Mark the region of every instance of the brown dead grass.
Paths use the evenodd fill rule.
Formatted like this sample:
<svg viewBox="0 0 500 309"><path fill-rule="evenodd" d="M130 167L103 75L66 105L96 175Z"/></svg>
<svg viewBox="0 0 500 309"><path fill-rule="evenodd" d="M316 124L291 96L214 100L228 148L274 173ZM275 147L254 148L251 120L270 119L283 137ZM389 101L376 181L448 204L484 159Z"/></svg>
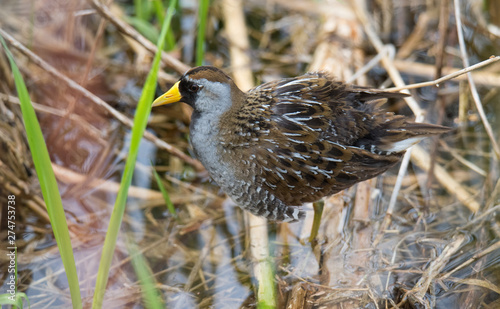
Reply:
<svg viewBox="0 0 500 309"><path fill-rule="evenodd" d="M417 110L425 114L425 121L457 127L453 133L424 143L414 150L407 169L395 170L327 199L318 238L309 244L310 220L294 224L268 224L268 235L276 273L279 308L497 308L500 303L500 231L499 226L500 190L498 158L472 100L469 81L463 76L435 87L412 90L414 103L395 103L387 108L410 115ZM72 236L83 296L90 307L100 253L122 168L126 138L153 47L116 22L124 17L124 7L114 3L103 19L88 1L33 1L10 1L0 10L0 29L11 37L9 41L28 84L39 117L60 186ZM255 306L255 282L243 212L229 204L214 184L210 184L198 161L191 159L187 140L189 111L179 104L153 114L142 157L137 167L122 231L131 234L147 258L167 307L185 308L198 307L230 308ZM428 81L463 67L455 26L444 27L440 21L444 18L454 21L452 0L440 5L387 1L368 1L366 10L359 2L353 9L342 1L283 1L267 2L255 0L244 3L249 48L241 51L252 59L249 69L259 82L321 69L332 71L338 78L376 87ZM20 204L18 217L20 290L28 293L33 308L65 308L69 302L67 286L26 143L18 103L4 54L0 54L0 156L0 203L4 206L8 194L15 193ZM493 30L500 22L473 1L463 2L461 18L466 30L466 45L474 63L489 57L492 50L499 50L500 40ZM140 289L122 238L118 243L106 296L107 308L142 307ZM243 68L231 66L235 45L223 28L231 26L219 1L211 7L206 60L233 73ZM500 66L498 62L471 74L494 135L498 139L500 113L498 88ZM164 56L166 66L159 82L165 90L190 63L184 58L195 35L194 27L178 33L179 48ZM169 216L155 184L151 180L150 159L156 163L179 214L180 223ZM364 74L355 74L379 54L380 59ZM193 18L190 8L183 8L177 18ZM2 211L2 236L5 232L5 215ZM6 269L6 260L1 259L0 269Z"/></svg>

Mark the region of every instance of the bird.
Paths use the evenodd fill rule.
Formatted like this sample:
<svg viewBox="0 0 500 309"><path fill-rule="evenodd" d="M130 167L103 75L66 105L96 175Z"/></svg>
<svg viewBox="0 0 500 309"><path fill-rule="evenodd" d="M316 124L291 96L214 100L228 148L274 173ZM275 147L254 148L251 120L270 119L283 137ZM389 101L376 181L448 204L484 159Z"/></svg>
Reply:
<svg viewBox="0 0 500 309"><path fill-rule="evenodd" d="M213 66L199 66L189 70L165 93L154 100L152 107L178 102L186 103L193 108L190 126L190 141L194 154L202 163L215 183L239 206L255 215L264 217L272 221L295 222L304 217L305 212L302 208L304 203L314 202L381 174L399 162L407 149L427 137L448 132L451 128L438 125L412 122L408 117L385 111L381 106L390 98L404 98L407 94L368 88L345 83L334 78L327 72L311 72L300 76L272 81L243 92L225 72Z"/></svg>

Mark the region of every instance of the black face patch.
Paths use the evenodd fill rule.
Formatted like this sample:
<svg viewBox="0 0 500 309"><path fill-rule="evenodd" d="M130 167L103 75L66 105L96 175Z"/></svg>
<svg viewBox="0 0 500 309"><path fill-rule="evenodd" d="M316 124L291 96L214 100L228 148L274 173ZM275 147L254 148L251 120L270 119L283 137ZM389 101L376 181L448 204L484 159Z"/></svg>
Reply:
<svg viewBox="0 0 500 309"><path fill-rule="evenodd" d="M181 79L179 85L179 91L181 95L181 99L180 101L185 103L189 105L194 108L195 103L199 92L197 91L192 91L197 87L201 87L201 85L197 85L195 82L187 80L188 79L182 78Z"/></svg>

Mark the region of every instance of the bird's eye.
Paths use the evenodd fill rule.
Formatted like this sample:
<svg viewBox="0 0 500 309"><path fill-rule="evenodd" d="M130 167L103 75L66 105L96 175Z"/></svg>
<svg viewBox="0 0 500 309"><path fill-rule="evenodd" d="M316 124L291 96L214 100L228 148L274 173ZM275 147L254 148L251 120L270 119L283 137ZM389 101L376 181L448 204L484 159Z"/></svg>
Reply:
<svg viewBox="0 0 500 309"><path fill-rule="evenodd" d="M191 84L188 89L189 89L189 91L194 93L199 91L202 87L202 86L195 84Z"/></svg>

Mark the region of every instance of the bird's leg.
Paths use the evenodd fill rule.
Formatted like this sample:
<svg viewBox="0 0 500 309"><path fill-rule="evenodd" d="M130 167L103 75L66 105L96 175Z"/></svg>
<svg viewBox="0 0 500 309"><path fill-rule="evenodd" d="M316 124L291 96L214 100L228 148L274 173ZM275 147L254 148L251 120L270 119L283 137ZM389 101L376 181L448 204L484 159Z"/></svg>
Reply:
<svg viewBox="0 0 500 309"><path fill-rule="evenodd" d="M319 228L324 207L324 204L323 199L319 201L313 203L314 215L313 224L311 229L311 233L309 239L310 242L314 242L313 241L316 237L318 233Z"/></svg>

